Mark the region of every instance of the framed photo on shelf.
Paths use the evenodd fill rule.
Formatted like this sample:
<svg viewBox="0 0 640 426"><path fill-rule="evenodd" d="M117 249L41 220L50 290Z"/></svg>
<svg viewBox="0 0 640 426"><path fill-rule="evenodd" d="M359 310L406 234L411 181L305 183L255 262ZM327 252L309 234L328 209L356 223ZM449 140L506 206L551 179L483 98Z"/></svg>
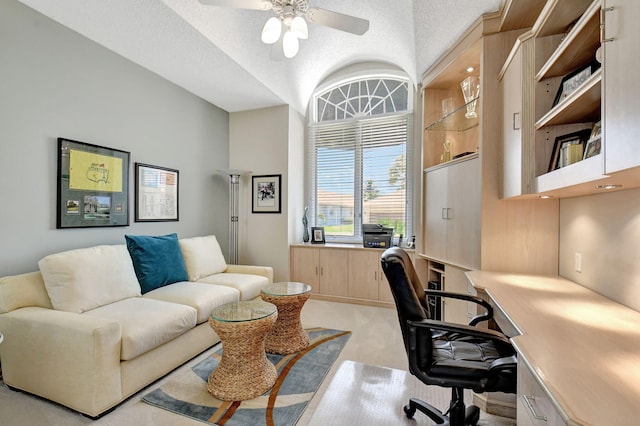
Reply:
<svg viewBox="0 0 640 426"><path fill-rule="evenodd" d="M112 227L129 225L129 211L128 200L130 152L124 151L58 137L57 158L57 199L56 228Z"/></svg>
<svg viewBox="0 0 640 426"><path fill-rule="evenodd" d="M324 244L325 242L325 232L324 227L312 227L311 230L311 243L314 244Z"/></svg>
<svg viewBox="0 0 640 426"><path fill-rule="evenodd" d="M553 108L577 89L598 69L600 65L597 61L593 61L593 62L563 77L553 102Z"/></svg>
<svg viewBox="0 0 640 426"><path fill-rule="evenodd" d="M172 169L140 163L135 163L135 222L142 222L179 221L179 171Z"/></svg>
<svg viewBox="0 0 640 426"><path fill-rule="evenodd" d="M259 176L252 176L252 213L281 213L281 175L261 175Z"/></svg>
<svg viewBox="0 0 640 426"><path fill-rule="evenodd" d="M560 168L576 162L582 160L586 142L591 134L591 129L585 129L575 132L560 136L555 139L551 158L549 163L548 172L551 172Z"/></svg>
<svg viewBox="0 0 640 426"><path fill-rule="evenodd" d="M599 121L595 123L585 147L583 160L596 155L600 154L601 150L601 122Z"/></svg>

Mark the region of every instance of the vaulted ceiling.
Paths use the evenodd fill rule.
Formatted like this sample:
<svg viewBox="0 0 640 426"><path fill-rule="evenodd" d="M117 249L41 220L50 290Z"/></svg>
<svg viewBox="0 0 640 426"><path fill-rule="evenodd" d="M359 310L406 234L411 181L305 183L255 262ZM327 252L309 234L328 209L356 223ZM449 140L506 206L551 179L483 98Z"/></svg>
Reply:
<svg viewBox="0 0 640 426"><path fill-rule="evenodd" d="M310 5L370 20L370 28L366 34L359 36L311 23L308 40L301 40L299 53L293 59L271 60L270 46L261 43L260 36L263 25L274 12L206 6L195 0L18 0L32 8L111 50L229 112L233 112L286 104L304 114L314 88L333 72L352 64L363 62L380 62L392 64L404 70L416 84L425 70L482 14L499 10L502 0L309 0Z"/></svg>

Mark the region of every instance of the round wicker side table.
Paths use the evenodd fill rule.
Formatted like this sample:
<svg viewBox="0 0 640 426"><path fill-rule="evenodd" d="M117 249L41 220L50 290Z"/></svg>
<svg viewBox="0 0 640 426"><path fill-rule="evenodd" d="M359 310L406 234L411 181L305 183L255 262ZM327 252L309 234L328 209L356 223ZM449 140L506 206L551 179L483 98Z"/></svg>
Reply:
<svg viewBox="0 0 640 426"><path fill-rule="evenodd" d="M278 313L278 317L274 326L265 341L266 352L280 354L288 354L297 352L309 346L309 337L306 331L302 327L300 319L300 312L305 302L309 299L312 286L297 282L281 282L271 284L267 286L262 290L261 295L262 299L277 306Z"/></svg>
<svg viewBox="0 0 640 426"><path fill-rule="evenodd" d="M277 318L277 310L275 305L258 300L227 303L213 310L208 321L213 330L218 334L222 343L222 356L219 364L209 376L207 387L209 393L218 399L228 401L238 401L252 399L268 391L275 383L277 375L274 365L266 358L265 349L265 337L271 329Z"/></svg>

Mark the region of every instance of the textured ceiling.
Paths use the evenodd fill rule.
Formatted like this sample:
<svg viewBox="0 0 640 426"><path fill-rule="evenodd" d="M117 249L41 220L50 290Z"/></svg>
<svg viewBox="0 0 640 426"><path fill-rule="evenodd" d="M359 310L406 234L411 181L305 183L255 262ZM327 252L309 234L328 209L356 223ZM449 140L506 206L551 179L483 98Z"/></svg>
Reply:
<svg viewBox="0 0 640 426"><path fill-rule="evenodd" d="M272 11L243 10L201 5L197 0L18 0L30 7L229 112L288 104L304 115L313 89L332 73L346 66L361 62L383 62L392 64L404 70L416 84L425 70L482 14L498 10L502 0L310 0L310 5L370 20L370 30L362 37L314 24L309 24L309 39L301 41L299 54L294 58L275 61L270 58L270 47L260 42L260 33L265 21L273 15Z"/></svg>

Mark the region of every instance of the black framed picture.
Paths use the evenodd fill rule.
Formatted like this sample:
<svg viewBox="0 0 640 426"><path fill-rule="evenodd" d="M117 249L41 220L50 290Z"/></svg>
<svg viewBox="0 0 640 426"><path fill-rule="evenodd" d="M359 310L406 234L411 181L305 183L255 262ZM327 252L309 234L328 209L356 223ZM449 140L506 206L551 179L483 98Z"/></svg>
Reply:
<svg viewBox="0 0 640 426"><path fill-rule="evenodd" d="M311 243L314 244L324 244L325 242L325 232L324 227L312 227L311 230Z"/></svg>
<svg viewBox="0 0 640 426"><path fill-rule="evenodd" d="M555 140L551 158L549 163L548 172L550 172L560 168L574 163L583 159L586 142L591 134L591 129L584 129L579 131L557 137Z"/></svg>
<svg viewBox="0 0 640 426"><path fill-rule="evenodd" d="M589 64L570 73L563 77L553 102L553 107L554 107L582 85L601 65L596 61L594 61Z"/></svg>
<svg viewBox="0 0 640 426"><path fill-rule="evenodd" d="M111 227L129 225L128 189L129 185L129 152L58 137L57 160L57 207L56 228Z"/></svg>
<svg viewBox="0 0 640 426"><path fill-rule="evenodd" d="M135 222L179 221L179 170L139 163L135 163Z"/></svg>
<svg viewBox="0 0 640 426"><path fill-rule="evenodd" d="M260 175L258 176L252 176L252 213L281 213L281 175Z"/></svg>

